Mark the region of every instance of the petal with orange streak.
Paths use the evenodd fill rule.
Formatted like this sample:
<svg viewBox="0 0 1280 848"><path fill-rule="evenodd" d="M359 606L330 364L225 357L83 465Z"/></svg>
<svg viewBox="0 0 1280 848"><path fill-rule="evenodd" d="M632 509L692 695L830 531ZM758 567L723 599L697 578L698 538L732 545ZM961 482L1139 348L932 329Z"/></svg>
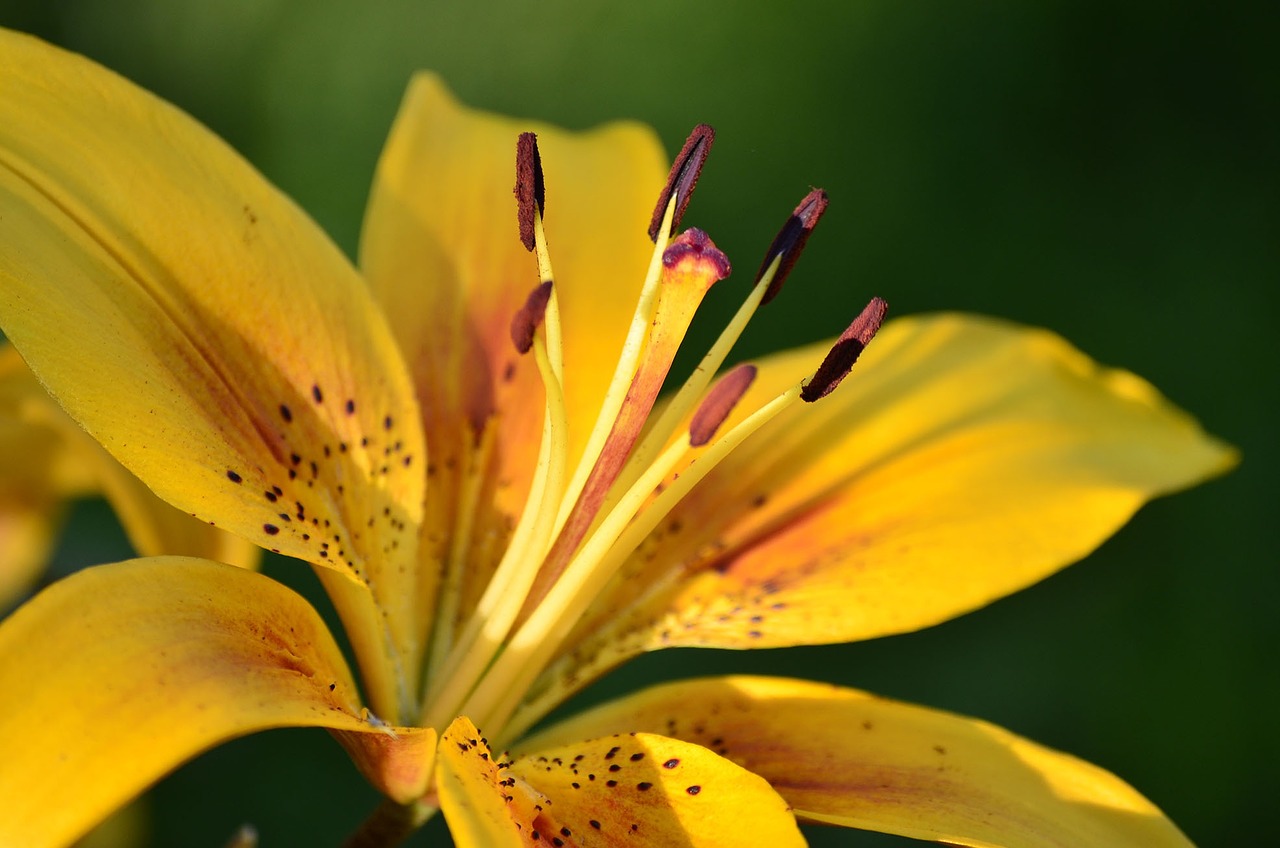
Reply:
<svg viewBox="0 0 1280 848"><path fill-rule="evenodd" d="M1065 845L1189 848L1189 841L1154 805L1116 776L1069 755L1050 750L986 722L880 698L858 691L808 681L754 677L725 677L660 685L596 708L553 727L522 744L521 749L569 744L573 738L628 729L661 733L705 746L768 780L804 820L981 848L1060 848Z"/></svg>
<svg viewBox="0 0 1280 848"><path fill-rule="evenodd" d="M537 686L543 709L609 667L639 652L680 645L750 648L851 641L918 629L952 618L1034 583L1092 551L1149 499L1193 485L1232 467L1237 455L1132 373L1101 367L1052 333L974 317L945 315L897 320L885 326L836 393L815 404L797 404L758 432L703 480L631 559L577 630L571 655L560 659ZM764 359L754 383L721 432L769 398L811 373L825 350L817 345Z"/></svg>
<svg viewBox="0 0 1280 848"><path fill-rule="evenodd" d="M313 726L339 731L372 781L383 791L403 798L423 789L431 772L435 736L431 731L389 727L367 719L343 656L316 611L293 591L255 572L205 560L164 557L89 568L47 588L0 625L0 745L6 753L0 766L0 797L25 799L0 818L0 844L42 846L68 843L173 768L202 751L234 737L274 727ZM395 752L383 750L394 732Z"/></svg>

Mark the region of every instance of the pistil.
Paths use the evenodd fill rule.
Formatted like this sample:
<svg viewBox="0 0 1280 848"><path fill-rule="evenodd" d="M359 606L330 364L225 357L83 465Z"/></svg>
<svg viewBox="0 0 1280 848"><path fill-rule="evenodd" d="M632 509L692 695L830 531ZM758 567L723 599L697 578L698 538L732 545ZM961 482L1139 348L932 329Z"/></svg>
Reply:
<svg viewBox="0 0 1280 848"><path fill-rule="evenodd" d="M556 525L557 534L567 521L594 468L628 392L639 363L644 343L650 328L656 299L661 281L662 263L671 236L681 221L714 141L714 132L708 125L699 125L692 132L674 161L666 183L655 207L648 234L655 245L642 289L621 354L594 426L567 490Z"/></svg>
<svg viewBox="0 0 1280 848"><path fill-rule="evenodd" d="M572 510L569 514L541 571L529 601L536 603L558 576L583 539L616 481L651 411L679 347L706 290L730 273L728 260L701 230L690 229L674 240L663 254L661 283L649 331L634 374L608 435Z"/></svg>

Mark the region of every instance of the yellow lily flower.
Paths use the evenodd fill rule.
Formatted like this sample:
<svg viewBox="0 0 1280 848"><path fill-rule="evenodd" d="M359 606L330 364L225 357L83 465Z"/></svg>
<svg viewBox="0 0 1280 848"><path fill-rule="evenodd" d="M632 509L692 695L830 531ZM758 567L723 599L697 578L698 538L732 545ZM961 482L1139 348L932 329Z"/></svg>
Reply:
<svg viewBox="0 0 1280 848"><path fill-rule="evenodd" d="M179 554L205 557L254 569L262 550L249 542L197 520L156 497L88 435L49 397L12 347L0 341L0 454L6 458L0 468L0 614L8 609L39 581L51 557L61 521L70 500L100 495L112 505L131 544L140 555Z"/></svg>
<svg viewBox="0 0 1280 848"><path fill-rule="evenodd" d="M377 171L356 271L310 219L219 140L182 113L96 65L20 34L0 34L0 327L65 410L154 492L183 511L316 568L350 639L362 686L318 615L303 599L269 577L202 558L156 557L87 569L43 591L0 626L0 797L27 799L0 819L0 843L63 845L191 755L238 735L281 725L328 727L387 800L351 844L392 844L440 808L460 845L803 844L796 821L829 823L975 846L1187 845L1179 830L1119 777L981 722L806 681L731 677L658 686L537 732L534 725L570 694L637 653L673 646L758 647L841 642L918 629L969 611L1034 582L1094 549L1146 500L1226 470L1235 456L1135 375L1099 367L1051 333L956 314L902 319L879 328L885 304L875 299L839 339L737 367L708 389L741 326L781 285L827 203L814 191L787 220L740 312L682 392L653 405L699 298L730 269L705 233L677 228L713 136L699 127L679 156L652 216L667 164L652 131L627 123L578 134L467 110L431 75L414 78ZM511 147L517 146L516 204L511 203Z"/></svg>

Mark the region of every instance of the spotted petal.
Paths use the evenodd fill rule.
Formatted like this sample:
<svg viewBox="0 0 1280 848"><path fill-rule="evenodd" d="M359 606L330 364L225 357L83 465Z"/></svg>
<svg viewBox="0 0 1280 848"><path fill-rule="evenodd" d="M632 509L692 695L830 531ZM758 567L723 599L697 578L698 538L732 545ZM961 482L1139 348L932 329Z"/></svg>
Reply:
<svg viewBox="0 0 1280 848"><path fill-rule="evenodd" d="M586 712L523 743L521 750L566 744L573 738L629 730L664 734L705 746L768 780L803 820L879 831L920 839L987 848L1061 848L1065 846L1117 846L1187 848L1191 844L1150 802L1114 775L1071 756L1048 749L982 721L878 698L863 692L805 681L751 677L731 677L688 681L655 687Z"/></svg>
<svg viewBox="0 0 1280 848"><path fill-rule="evenodd" d="M224 144L185 115L97 65L21 34L0 33L0 211L5 223L5 248L0 254L0 325L42 382L76 420L155 492L183 510L271 548L332 570L329 589L349 622L365 671L375 673L370 693L385 710L396 711L386 653L401 654L404 668L416 668L411 601L416 570L412 566L422 502L424 449L412 388L394 341L356 272L313 222Z"/></svg>
<svg viewBox="0 0 1280 848"><path fill-rule="evenodd" d="M361 242L361 265L413 372L432 455L430 519L439 525L439 538L454 537L456 563L467 563L457 577L464 607L482 587L529 486L543 420L542 388L533 362L517 355L510 336L511 320L539 280L535 260L520 244L513 191L517 135L524 131L537 132L548 188L546 224L563 318L566 395L573 458L580 453L622 343L652 247L645 234L653 203L666 175L666 159L651 129L621 122L585 133L570 133L540 122L507 118L461 106L434 75L420 74L412 80L378 167ZM486 425L496 429L491 447L478 438Z"/></svg>
<svg viewBox="0 0 1280 848"><path fill-rule="evenodd" d="M706 478L638 552L578 631L577 649L543 677L541 703L550 704L592 676L638 652L682 644L742 648L842 642L913 630L954 617L1032 584L1091 551L1152 497L1188 486L1231 467L1236 455L1133 374L1100 367L1056 336L987 319L948 315L898 320L885 327L838 391L814 405L797 405L764 428ZM812 372L823 345L767 358L727 427L760 403Z"/></svg>
<svg viewBox="0 0 1280 848"><path fill-rule="evenodd" d="M467 719L461 718L442 736L439 762L442 807L459 846L523 845L618 845L633 844L678 846L805 845L786 802L758 776L700 746L650 733L623 733L533 751L510 762L496 762L485 741Z"/></svg>
<svg viewBox="0 0 1280 848"><path fill-rule="evenodd" d="M400 728L394 740L386 726L366 719L345 660L317 613L298 595L266 577L243 569L197 559L153 558L87 569L49 587L0 625L0 750L0 797L14 800L0 819L0 844L35 846L66 844L169 770L203 750L234 737L275 726L314 726L336 730L374 784L401 801L421 791L431 771L434 733Z"/></svg>

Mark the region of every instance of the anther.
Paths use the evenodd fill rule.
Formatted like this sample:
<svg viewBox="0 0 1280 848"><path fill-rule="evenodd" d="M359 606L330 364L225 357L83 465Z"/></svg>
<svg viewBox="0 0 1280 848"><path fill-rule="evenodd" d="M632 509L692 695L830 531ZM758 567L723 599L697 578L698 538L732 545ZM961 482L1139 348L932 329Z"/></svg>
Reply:
<svg viewBox="0 0 1280 848"><path fill-rule="evenodd" d="M825 191L815 188L801 201L775 238L765 256L756 277L758 283L775 259L782 257L779 266L760 301L760 305L766 305L776 296L804 249L810 235L828 206L828 197Z"/></svg>
<svg viewBox="0 0 1280 848"><path fill-rule="evenodd" d="M674 162L663 190L657 202L648 232L650 239L656 242L668 207L674 194L676 203L671 227L673 231L677 229L690 200L714 140L714 129L708 125L700 124L692 131Z"/></svg>
<svg viewBox="0 0 1280 848"><path fill-rule="evenodd" d="M552 281L544 281L532 290L525 303L513 317L510 330L512 340L519 353L525 354L532 348L535 332L543 321L552 291Z"/></svg>
<svg viewBox="0 0 1280 848"><path fill-rule="evenodd" d="M862 352L882 325L887 309L887 302L876 296L862 311L835 343L809 382L801 388L800 396L803 401L811 403L825 397L833 391L848 374Z"/></svg>
<svg viewBox="0 0 1280 848"><path fill-rule="evenodd" d="M742 364L725 374L706 396L692 417L689 427L689 442L692 447L699 447L708 443L712 438L755 379L757 372L756 366L749 364Z"/></svg>
<svg viewBox="0 0 1280 848"><path fill-rule="evenodd" d="M517 178L514 191L518 204L518 216L520 239L527 250L531 251L535 250L535 216L545 214L545 188L540 157L535 134L531 132L524 132L518 138L516 158L516 166Z"/></svg>

